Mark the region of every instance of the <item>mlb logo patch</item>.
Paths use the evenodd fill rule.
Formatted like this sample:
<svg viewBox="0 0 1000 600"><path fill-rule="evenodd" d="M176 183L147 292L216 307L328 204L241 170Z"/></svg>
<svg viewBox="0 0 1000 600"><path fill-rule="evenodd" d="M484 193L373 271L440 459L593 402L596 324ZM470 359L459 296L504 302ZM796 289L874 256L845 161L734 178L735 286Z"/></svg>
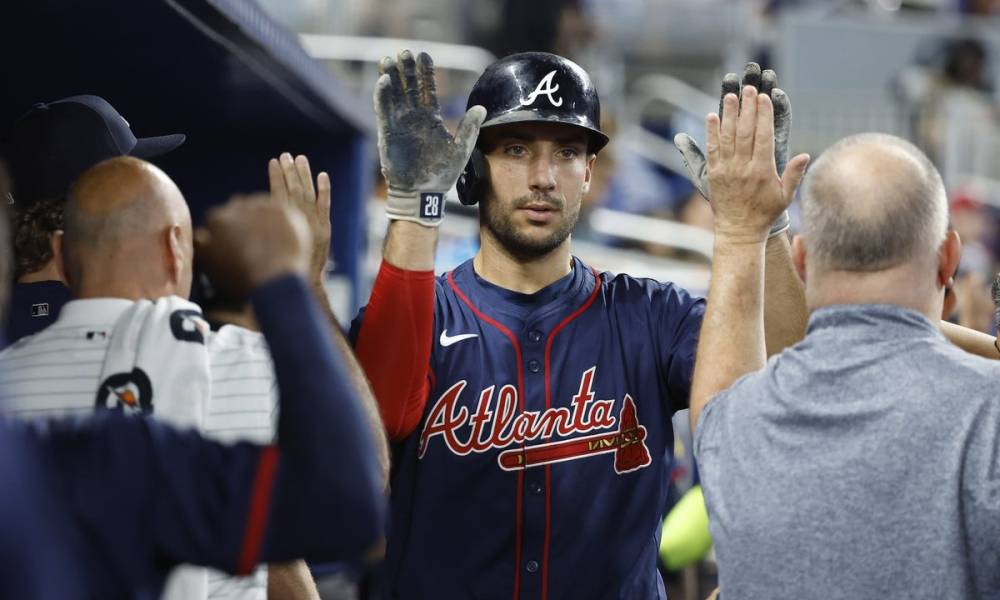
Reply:
<svg viewBox="0 0 1000 600"><path fill-rule="evenodd" d="M49 316L49 303L38 303L32 305L31 310L31 317L45 317Z"/></svg>
<svg viewBox="0 0 1000 600"><path fill-rule="evenodd" d="M438 193L421 193L420 219L429 220L438 220L442 217L444 198L444 194Z"/></svg>

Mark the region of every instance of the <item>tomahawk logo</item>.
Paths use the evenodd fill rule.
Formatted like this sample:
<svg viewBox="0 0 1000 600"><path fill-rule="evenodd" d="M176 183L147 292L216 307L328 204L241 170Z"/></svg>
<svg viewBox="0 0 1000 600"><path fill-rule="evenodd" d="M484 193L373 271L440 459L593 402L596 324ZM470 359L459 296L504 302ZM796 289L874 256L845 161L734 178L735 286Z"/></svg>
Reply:
<svg viewBox="0 0 1000 600"><path fill-rule="evenodd" d="M463 380L450 387L438 400L431 410L421 436L418 455L422 459L432 439L439 436L450 452L460 456L517 446L499 453L497 461L502 470L514 471L603 454L614 454L613 470L620 475L651 465L651 458L646 443L647 429L638 422L637 409L631 396L626 394L617 418L613 410L615 399L595 400L592 387L597 367L592 367L582 374L578 393L571 399L571 407L553 407L543 411L518 411L518 393L512 385L504 385L497 394L495 385L481 391L474 414L458 401L468 381ZM568 439L526 446L527 441L551 439L553 435ZM596 430L605 430L601 433L574 437L569 436L588 433Z"/></svg>
<svg viewBox="0 0 1000 600"><path fill-rule="evenodd" d="M557 71L553 70L545 75L531 94L527 98L520 101L523 106L530 106L535 102L539 95L543 95L547 96L549 101L554 107L558 107L562 105L563 101L562 97L556 98L553 96L560 88L559 84L554 84L554 77Z"/></svg>

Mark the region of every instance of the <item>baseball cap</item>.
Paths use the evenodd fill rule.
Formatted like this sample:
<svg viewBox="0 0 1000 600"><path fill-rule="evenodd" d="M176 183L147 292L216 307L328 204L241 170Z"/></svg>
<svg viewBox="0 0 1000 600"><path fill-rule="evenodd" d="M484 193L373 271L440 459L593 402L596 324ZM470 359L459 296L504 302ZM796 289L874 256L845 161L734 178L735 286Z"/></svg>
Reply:
<svg viewBox="0 0 1000 600"><path fill-rule="evenodd" d="M185 135L177 134L143 138L136 138L128 122L105 99L92 95L78 95L47 103L37 103L15 122L3 144L3 152L7 160L13 183L12 203L24 207L40 199L62 199L75 179L91 166L112 157L126 155L147 159L162 155L180 146L185 140Z"/></svg>

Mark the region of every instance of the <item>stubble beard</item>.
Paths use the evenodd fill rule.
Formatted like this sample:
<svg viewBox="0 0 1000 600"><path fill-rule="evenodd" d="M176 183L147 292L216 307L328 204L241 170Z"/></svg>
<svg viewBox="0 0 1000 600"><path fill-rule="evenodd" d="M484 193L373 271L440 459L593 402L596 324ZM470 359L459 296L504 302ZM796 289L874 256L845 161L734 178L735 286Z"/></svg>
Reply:
<svg viewBox="0 0 1000 600"><path fill-rule="evenodd" d="M535 259L554 251L569 237L579 218L580 202L574 203L577 208L573 213L567 212L567 203L550 198L526 196L517 199L511 203L508 210L497 209L495 199L489 199L480 205L486 228L507 252L516 257L524 259ZM517 207L539 200L558 207L564 217L556 230L541 238L536 238L519 231L513 220Z"/></svg>

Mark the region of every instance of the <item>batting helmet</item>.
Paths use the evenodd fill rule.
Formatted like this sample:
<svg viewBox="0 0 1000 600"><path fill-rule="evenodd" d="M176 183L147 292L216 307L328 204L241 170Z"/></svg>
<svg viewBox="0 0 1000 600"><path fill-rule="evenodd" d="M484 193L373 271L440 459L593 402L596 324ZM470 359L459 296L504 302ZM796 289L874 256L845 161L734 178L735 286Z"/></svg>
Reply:
<svg viewBox="0 0 1000 600"><path fill-rule="evenodd" d="M609 137L600 130L600 102L595 88L586 72L574 62L554 54L538 52L526 52L512 55L496 61L483 72L470 93L467 108L477 105L483 106L487 113L481 128L520 122L540 122L561 123L582 128L589 132L589 150L596 153L608 143ZM457 182L457 191L462 204L473 205L480 200L484 191L486 161L477 147Z"/></svg>

